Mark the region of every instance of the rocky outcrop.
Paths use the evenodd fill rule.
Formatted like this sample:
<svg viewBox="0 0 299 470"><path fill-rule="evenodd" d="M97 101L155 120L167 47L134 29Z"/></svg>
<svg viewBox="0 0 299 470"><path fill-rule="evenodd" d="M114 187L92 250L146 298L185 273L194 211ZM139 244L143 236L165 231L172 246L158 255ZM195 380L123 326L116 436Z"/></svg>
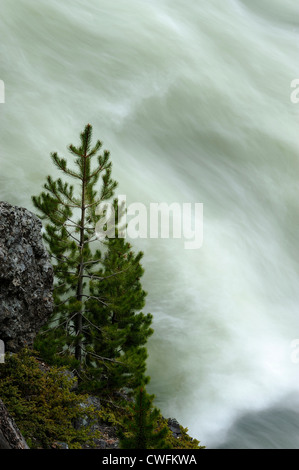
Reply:
<svg viewBox="0 0 299 470"><path fill-rule="evenodd" d="M53 284L53 269L47 252L43 244L41 232L42 226L41 222L36 216L26 209L12 206L5 202L0 202L0 339L4 341L6 351L15 352L26 345L31 346L35 336L43 325L47 321L53 310L52 290Z"/></svg>
<svg viewBox="0 0 299 470"><path fill-rule="evenodd" d="M6 408L1 399L0 400L0 449L29 449L29 448L13 419L9 414Z"/></svg>
<svg viewBox="0 0 299 470"><path fill-rule="evenodd" d="M167 422L168 426L172 433L175 438L180 438L182 434L181 430L181 426L175 418L169 418Z"/></svg>

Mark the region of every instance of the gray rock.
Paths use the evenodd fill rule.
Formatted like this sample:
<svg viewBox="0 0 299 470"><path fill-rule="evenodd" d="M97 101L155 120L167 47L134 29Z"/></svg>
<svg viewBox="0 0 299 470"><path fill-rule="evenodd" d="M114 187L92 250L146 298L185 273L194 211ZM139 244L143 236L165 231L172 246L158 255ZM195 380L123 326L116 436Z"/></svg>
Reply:
<svg viewBox="0 0 299 470"><path fill-rule="evenodd" d="M100 411L101 409L101 405L100 400L98 397L92 396L88 396L85 402L84 403L80 403L81 408L83 409L89 407L93 407L96 411ZM77 420L75 427L79 429L83 427L91 426L91 429L94 430L98 429L97 425L97 421L99 420L95 420L95 422L91 422L91 419L86 415L85 417L81 417L81 418Z"/></svg>
<svg viewBox="0 0 299 470"><path fill-rule="evenodd" d="M43 244L41 232L42 226L40 219L26 209L13 206L5 202L0 202L0 339L4 341L6 351L15 352L26 345L30 347L37 333L49 318L53 310L53 300L52 296L53 282L53 268L48 254Z"/></svg>
<svg viewBox="0 0 299 470"><path fill-rule="evenodd" d="M8 412L5 406L0 399L0 449L29 449L29 448L24 438L20 432L15 422Z"/></svg>
<svg viewBox="0 0 299 470"><path fill-rule="evenodd" d="M169 418L168 421L168 426L172 433L174 437L178 438L180 437L182 433L181 432L180 425L177 420L173 418Z"/></svg>

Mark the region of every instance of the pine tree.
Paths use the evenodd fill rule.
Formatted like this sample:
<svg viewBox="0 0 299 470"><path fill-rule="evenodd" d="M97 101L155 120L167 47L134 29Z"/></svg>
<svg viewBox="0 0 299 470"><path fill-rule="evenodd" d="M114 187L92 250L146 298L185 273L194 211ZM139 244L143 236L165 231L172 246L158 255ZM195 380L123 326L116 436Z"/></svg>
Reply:
<svg viewBox="0 0 299 470"><path fill-rule="evenodd" d="M93 376L96 384L97 382L110 391L124 387L135 389L142 382L149 382L145 376L147 352L145 345L148 338L153 332L150 326L152 322L152 314L145 315L141 311L145 303L146 292L142 288L140 279L144 271L140 263L144 253L133 254L131 245L122 238L118 238L116 233L116 238L110 238L108 242L108 249L105 255L102 268L96 275L103 278L101 283L91 281L90 287L92 296L88 303L89 321L94 325L100 325L100 329L91 329L93 336L90 342L89 369L89 374ZM101 361L102 357L117 359L109 363ZM100 305L95 301L99 297L105 301Z"/></svg>
<svg viewBox="0 0 299 470"><path fill-rule="evenodd" d="M166 425L162 425L159 429L158 420L160 414L159 410L153 406L154 395L149 395L143 386L141 386L136 393L135 402L131 407L131 416L126 416L124 419L124 425L127 433L120 432L120 449L164 449L169 448L166 442L166 438L169 431Z"/></svg>
<svg viewBox="0 0 299 470"><path fill-rule="evenodd" d="M75 159L75 169L70 168L64 158L60 158L56 152L51 154L52 160L58 169L78 183L78 190L74 194L74 187L60 178L54 180L49 175L44 186L46 192L42 192L40 196L32 198L34 205L42 213L41 217L47 220L44 237L48 245L53 260L55 276L57 280L54 297L56 306L56 338L66 338L66 343L74 348L76 359L80 365L82 361L83 343L84 306L86 297L85 288L88 280L92 274L92 267L102 259L99 249L92 253L90 247L90 243L96 240L95 229L99 217L96 213L96 208L99 204L113 196L117 184L111 177L111 164L108 151L104 151L102 155L97 155L103 144L98 140L93 148L91 148L92 132L92 127L89 123L81 134L81 143L79 147L70 144L68 148ZM102 186L99 195L95 189L95 185L102 176ZM97 156L97 165L93 170L91 166L91 160ZM56 346L61 346L60 341L56 341Z"/></svg>
<svg viewBox="0 0 299 470"><path fill-rule="evenodd" d="M144 345L151 332L150 326L152 316L134 312L143 307L145 295L139 280L144 271L139 263L143 253L134 255L129 244L120 238L110 239L102 242L103 255L99 249L91 250L90 244L99 240L95 234L97 225L103 215L97 213L97 206L112 198L117 184L111 177L111 164L108 150L98 155L102 145L99 141L91 148L92 128L89 123L81 134L81 143L79 147L71 145L67 148L75 159L73 167L69 166L66 160L52 152L51 158L60 171L78 183L76 187L60 179L54 180L49 175L40 196L32 198L35 206L46 221L44 238L48 244L54 267L56 281L54 290L55 312L43 335L39 335L36 346L45 360L63 363L65 357L69 364L70 358L75 357L75 365L80 376L87 376L84 370L85 365L91 372L90 376L96 386L104 388L125 386L134 387L144 378L146 353ZM97 191L96 186L101 176L101 189ZM91 162L97 158L97 165L92 169ZM113 205L118 210L116 198Z"/></svg>

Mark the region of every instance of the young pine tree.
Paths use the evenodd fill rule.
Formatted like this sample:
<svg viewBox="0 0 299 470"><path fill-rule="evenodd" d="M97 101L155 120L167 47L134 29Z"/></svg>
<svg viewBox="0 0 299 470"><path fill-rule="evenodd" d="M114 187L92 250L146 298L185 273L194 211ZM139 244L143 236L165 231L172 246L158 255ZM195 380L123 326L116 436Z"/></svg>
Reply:
<svg viewBox="0 0 299 470"><path fill-rule="evenodd" d="M90 243L95 240L95 227L99 219L96 210L97 205L113 196L117 183L111 179L111 164L108 151L104 151L103 155L97 155L102 145L99 140L91 148L92 127L89 123L81 134L81 141L79 146L69 145L68 149L74 158L75 168L69 167L66 160L59 157L56 152L51 154L52 161L60 171L77 183L77 188L59 178L55 181L49 175L44 186L46 192L42 192L40 196L33 196L32 201L41 214L41 218L47 220L44 238L48 244L50 253L52 257L56 281L54 298L56 307L55 316L55 332L49 340L47 346L51 345L52 353L58 353L66 350L63 346L67 345L73 348L76 360L81 364L83 349L84 309L86 294L85 290L87 282L92 274L92 267L101 260L101 253L97 250L92 254L90 247ZM100 192L96 191L95 187L101 176L102 184ZM91 161L96 158L97 164L92 170Z"/></svg>
<svg viewBox="0 0 299 470"><path fill-rule="evenodd" d="M154 396L148 394L143 386L138 389L136 394L135 403L131 407L131 415L124 418L124 425L127 433L121 433L120 438L120 449L164 449L169 448L166 442L166 438L169 433L169 428L165 425L159 428L158 421L160 414L159 410L153 406L153 402Z"/></svg>
<svg viewBox="0 0 299 470"><path fill-rule="evenodd" d="M139 383L145 368L146 351L143 346L147 338L153 332L150 328L151 315L135 314L135 310L143 307L145 294L142 290L139 279L143 272L139 262L142 254L135 256L123 239L109 239L104 242L106 254L102 255L99 249L91 250L91 242L100 242L95 234L97 225L103 215L98 214L97 209L99 205L113 197L117 184L111 177L111 164L108 151L98 154L102 145L99 140L92 148L92 128L88 123L81 135L81 141L79 146L70 145L68 148L74 159L74 165L70 166L65 159L61 158L55 153L51 154L53 162L64 175L78 183L74 186L60 178L54 180L48 175L42 194L32 199L42 218L46 220L44 237L48 245L53 261L56 281L54 289L55 312L43 335L39 336L36 345L45 360L56 362L59 357L74 357L77 371L86 377L83 370L86 364L92 372L90 376L98 388L106 388ZM101 186L97 187L101 177ZM92 168L92 161L97 162Z"/></svg>

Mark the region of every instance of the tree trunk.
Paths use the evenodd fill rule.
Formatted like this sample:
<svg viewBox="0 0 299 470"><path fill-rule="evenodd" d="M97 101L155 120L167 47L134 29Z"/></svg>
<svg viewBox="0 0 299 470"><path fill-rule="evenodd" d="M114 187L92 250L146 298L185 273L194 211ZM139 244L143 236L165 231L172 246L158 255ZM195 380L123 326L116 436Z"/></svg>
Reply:
<svg viewBox="0 0 299 470"><path fill-rule="evenodd" d="M87 159L86 152L83 157L83 177L82 182L81 205L81 215L80 238L80 263L78 269L78 277L77 290L76 294L77 300L81 302L81 311L77 313L75 325L76 325L76 335L81 336L82 332L82 311L83 309L82 304L83 286L84 264L83 252L84 248L85 224L85 202L86 180L86 157ZM80 371L82 359L82 342L80 338L77 342L75 350L75 358L80 362L79 369Z"/></svg>

